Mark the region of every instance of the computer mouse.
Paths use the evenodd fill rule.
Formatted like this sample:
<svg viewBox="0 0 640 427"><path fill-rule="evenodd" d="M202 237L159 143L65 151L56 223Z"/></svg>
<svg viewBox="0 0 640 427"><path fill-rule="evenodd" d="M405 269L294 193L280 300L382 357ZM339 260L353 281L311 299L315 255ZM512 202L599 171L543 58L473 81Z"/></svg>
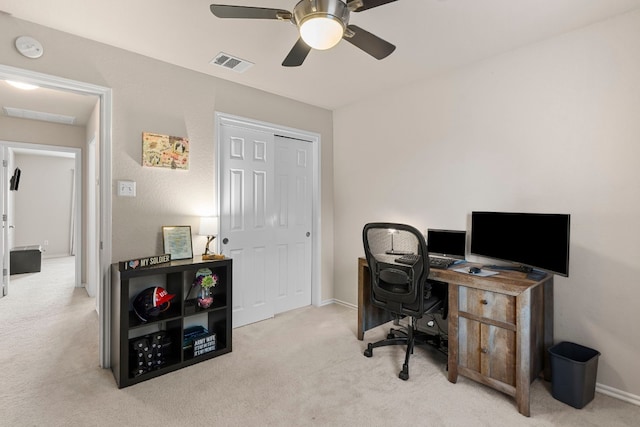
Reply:
<svg viewBox="0 0 640 427"><path fill-rule="evenodd" d="M477 274L481 272L482 271L481 268L477 267L470 267L468 271L471 274Z"/></svg>

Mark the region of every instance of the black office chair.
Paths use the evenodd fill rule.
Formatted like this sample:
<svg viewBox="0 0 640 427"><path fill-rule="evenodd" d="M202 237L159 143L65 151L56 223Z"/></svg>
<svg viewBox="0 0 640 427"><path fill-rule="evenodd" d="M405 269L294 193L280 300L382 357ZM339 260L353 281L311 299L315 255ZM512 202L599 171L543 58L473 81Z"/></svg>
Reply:
<svg viewBox="0 0 640 427"><path fill-rule="evenodd" d="M399 324L399 320L404 317L410 317L407 327L403 329L391 329L386 339L373 343L369 343L363 355L372 357L374 348L389 345L407 345L405 360L398 377L406 381L409 377L409 359L416 344L433 344L440 347L440 337L418 331L416 327L417 320L426 314L442 311L446 314L447 286L439 288L439 292L432 292L431 282L427 280L429 273L429 266L427 245L424 236L416 229L410 225L391 223L368 223L363 230L363 239L365 254L371 274L371 294L372 304L393 313L395 324ZM395 260L406 254L414 254L415 263L411 264L400 263Z"/></svg>

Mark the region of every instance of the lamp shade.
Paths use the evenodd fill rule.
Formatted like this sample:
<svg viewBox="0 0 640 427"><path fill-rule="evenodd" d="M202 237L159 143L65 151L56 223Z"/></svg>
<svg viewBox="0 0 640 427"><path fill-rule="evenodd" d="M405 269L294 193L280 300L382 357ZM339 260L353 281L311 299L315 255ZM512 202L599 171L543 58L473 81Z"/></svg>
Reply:
<svg viewBox="0 0 640 427"><path fill-rule="evenodd" d="M212 236L216 236L219 231L219 217L200 217L199 235Z"/></svg>
<svg viewBox="0 0 640 427"><path fill-rule="evenodd" d="M293 12L293 17L294 23L298 26L301 38L308 46L314 49L323 50L328 49L336 45L342 38L349 21L350 10L347 6L346 1L340 0L301 0L295 6Z"/></svg>
<svg viewBox="0 0 640 427"><path fill-rule="evenodd" d="M325 50L334 46L342 39L344 32L344 26L339 20L332 16L313 16L309 19L305 20L300 26L300 35L307 45L315 49L321 50Z"/></svg>

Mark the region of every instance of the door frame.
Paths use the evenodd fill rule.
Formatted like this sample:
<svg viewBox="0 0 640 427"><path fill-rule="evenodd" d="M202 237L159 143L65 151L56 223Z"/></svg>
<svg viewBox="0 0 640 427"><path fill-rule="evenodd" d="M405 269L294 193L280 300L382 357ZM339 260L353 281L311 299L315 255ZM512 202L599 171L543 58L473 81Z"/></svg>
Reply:
<svg viewBox="0 0 640 427"><path fill-rule="evenodd" d="M8 295L10 282L10 244L9 240L10 234L10 225L8 221L8 212L10 211L9 200L9 188L7 184L9 184L9 167L13 166L10 162L10 157L8 148L4 146L0 146L0 160L2 160L2 168L0 171L0 183L2 186L2 191L0 191L0 212L3 216L2 221L2 228L0 240L0 245L1 259L0 266L2 267L0 288L0 299Z"/></svg>
<svg viewBox="0 0 640 427"><path fill-rule="evenodd" d="M73 156L75 172L73 177L75 186L75 194L73 194L74 213L76 220L73 226L74 232L73 245L76 249L81 246L83 233L80 221L81 217L83 200L82 195L82 154L79 148L59 146L54 146L42 144L37 144L0 140L0 145L7 148L10 157L17 152L19 154L31 152L38 155L47 156L49 155L54 156L58 153L63 153ZM75 255L75 287L82 287L81 278L81 267L83 263L82 251ZM2 190L3 192L7 191L6 186Z"/></svg>
<svg viewBox="0 0 640 427"><path fill-rule="evenodd" d="M99 161L99 157L96 152L96 141L99 135L95 134L86 142L86 160L87 168L86 173L88 189L86 202L87 236L86 240L87 244L86 250L87 254L86 265L87 265L86 278L86 290L90 297L96 297L96 310L99 310L99 298L97 298L97 291L100 280L98 262L99 264L99 248L98 239L100 232L98 223L100 216L97 210L97 201L99 196L100 188L99 179L96 180L97 161Z"/></svg>
<svg viewBox="0 0 640 427"><path fill-rule="evenodd" d="M321 167L320 159L321 147L321 138L320 134L256 120L219 112L215 112L216 145L215 149L216 157L216 193L215 197L216 205L216 215L220 217L221 171L220 153L221 125L229 125L264 132L269 132L281 136L303 140L308 140L312 144L313 160L312 207L312 257L311 266L312 270L311 285L311 304L316 307L322 305L321 256ZM216 239L216 243L219 247L220 239Z"/></svg>
<svg viewBox="0 0 640 427"><path fill-rule="evenodd" d="M101 249L99 255L99 275L101 279L98 289L98 304L97 308L99 319L99 365L104 368L109 368L111 364L110 347L111 304L110 287L110 267L112 255L112 209L111 176L112 140L112 89L96 85L0 64L0 79L7 80L16 80L37 85L46 88L97 96L100 104L100 121L99 125L100 145L100 210L99 239Z"/></svg>

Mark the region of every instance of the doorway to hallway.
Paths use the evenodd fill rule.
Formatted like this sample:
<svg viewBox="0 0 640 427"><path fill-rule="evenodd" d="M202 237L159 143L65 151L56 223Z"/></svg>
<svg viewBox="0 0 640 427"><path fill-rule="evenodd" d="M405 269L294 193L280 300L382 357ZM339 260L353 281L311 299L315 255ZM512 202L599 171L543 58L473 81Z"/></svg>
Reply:
<svg viewBox="0 0 640 427"><path fill-rule="evenodd" d="M95 97L98 108L96 115L97 125L95 131L99 145L95 151L96 155L95 163L100 165L95 170L96 176L90 181L91 185L96 191L96 205L98 206L95 231L96 268L97 272L90 277L96 277L99 281L96 285L96 298L93 309L98 311L99 323L99 365L105 368L110 367L110 312L109 275L111 260L111 185L99 185L111 182L111 144L112 98L111 89L95 85L0 64L0 80L17 80L44 88L67 93L73 93ZM79 249L79 243L74 246ZM75 277L81 277L79 272ZM9 241L5 238L5 245Z"/></svg>

